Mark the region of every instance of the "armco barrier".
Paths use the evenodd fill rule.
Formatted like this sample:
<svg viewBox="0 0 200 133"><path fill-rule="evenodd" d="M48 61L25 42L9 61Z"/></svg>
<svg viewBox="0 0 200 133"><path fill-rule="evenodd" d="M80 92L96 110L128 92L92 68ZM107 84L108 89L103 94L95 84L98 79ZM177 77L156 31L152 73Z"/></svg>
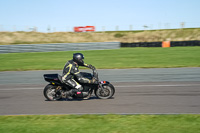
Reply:
<svg viewBox="0 0 200 133"><path fill-rule="evenodd" d="M200 46L200 41L169 41L171 42L167 41L163 41L165 42L145 42L129 43L121 43L121 47L169 47L184 46Z"/></svg>
<svg viewBox="0 0 200 133"><path fill-rule="evenodd" d="M95 50L112 49L119 49L120 47L120 42L95 42L91 43L67 43L49 44L29 44L11 45L0 45L0 53L14 53L31 52L43 52L60 51L72 51L89 50Z"/></svg>

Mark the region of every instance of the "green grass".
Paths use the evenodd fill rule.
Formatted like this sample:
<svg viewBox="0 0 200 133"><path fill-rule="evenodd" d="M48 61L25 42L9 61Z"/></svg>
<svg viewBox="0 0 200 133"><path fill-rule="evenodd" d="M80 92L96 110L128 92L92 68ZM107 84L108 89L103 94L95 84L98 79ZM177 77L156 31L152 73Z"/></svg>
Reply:
<svg viewBox="0 0 200 133"><path fill-rule="evenodd" d="M108 115L51 115L47 115L43 116L39 115L27 116L0 116L0 132L3 133L64 133L62 132L69 133L200 133L200 115L141 115L113 115Z"/></svg>
<svg viewBox="0 0 200 133"><path fill-rule="evenodd" d="M85 56L85 63L94 65L97 69L130 68L162 68L185 67L200 67L200 47L173 47L169 48L124 48L113 50L104 50L82 51L77 52L82 52ZM72 59L72 54L78 51L65 51L63 52L52 52L24 53L20 53L0 54L0 71L24 70L58 70L62 69L66 61Z"/></svg>

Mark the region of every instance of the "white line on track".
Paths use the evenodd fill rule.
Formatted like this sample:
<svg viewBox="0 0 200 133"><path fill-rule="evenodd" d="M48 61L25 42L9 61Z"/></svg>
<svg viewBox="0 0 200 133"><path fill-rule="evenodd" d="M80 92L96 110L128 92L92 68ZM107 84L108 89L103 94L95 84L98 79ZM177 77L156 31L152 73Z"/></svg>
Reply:
<svg viewBox="0 0 200 133"><path fill-rule="evenodd" d="M129 85L119 86L115 86L115 88L127 88L142 87L179 87L194 86L200 86L200 84L176 84L172 85L168 84L170 85L166 85L162 84L164 85ZM0 89L0 91L11 91L18 90L16 91L23 90L43 90L42 86L41 88L37 87L38 88L34 88L30 87L32 88L26 87L28 88L14 88Z"/></svg>
<svg viewBox="0 0 200 133"><path fill-rule="evenodd" d="M0 89L0 91L5 91L10 90L14 91L12 90L42 90L44 88L9 88L7 89Z"/></svg>
<svg viewBox="0 0 200 133"><path fill-rule="evenodd" d="M123 86L114 86L117 87L122 88L126 87L130 88L131 87L177 87L190 86L200 86L200 84L175 84L173 85L129 85L125 86L127 85Z"/></svg>

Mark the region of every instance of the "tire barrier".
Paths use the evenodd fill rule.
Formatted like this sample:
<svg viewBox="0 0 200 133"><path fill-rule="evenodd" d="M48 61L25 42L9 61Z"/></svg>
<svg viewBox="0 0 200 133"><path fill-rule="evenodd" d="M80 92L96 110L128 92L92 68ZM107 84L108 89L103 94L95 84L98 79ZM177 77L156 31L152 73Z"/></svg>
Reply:
<svg viewBox="0 0 200 133"><path fill-rule="evenodd" d="M161 47L162 43L163 42L139 42L135 43L121 43L121 47Z"/></svg>
<svg viewBox="0 0 200 133"><path fill-rule="evenodd" d="M172 41L171 43L171 47L182 46L200 46L200 41Z"/></svg>
<svg viewBox="0 0 200 133"><path fill-rule="evenodd" d="M164 41L162 42L145 42L129 43L121 43L121 45L119 46L124 47L170 47L185 46L200 46L200 41Z"/></svg>

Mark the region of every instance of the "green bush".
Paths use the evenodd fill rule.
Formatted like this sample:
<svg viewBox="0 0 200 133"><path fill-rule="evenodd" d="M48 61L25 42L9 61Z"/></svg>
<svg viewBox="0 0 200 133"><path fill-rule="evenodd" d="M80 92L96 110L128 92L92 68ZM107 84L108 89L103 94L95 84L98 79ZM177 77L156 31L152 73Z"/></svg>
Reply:
<svg viewBox="0 0 200 133"><path fill-rule="evenodd" d="M114 37L119 38L120 38L126 35L120 33L116 33L114 36Z"/></svg>

